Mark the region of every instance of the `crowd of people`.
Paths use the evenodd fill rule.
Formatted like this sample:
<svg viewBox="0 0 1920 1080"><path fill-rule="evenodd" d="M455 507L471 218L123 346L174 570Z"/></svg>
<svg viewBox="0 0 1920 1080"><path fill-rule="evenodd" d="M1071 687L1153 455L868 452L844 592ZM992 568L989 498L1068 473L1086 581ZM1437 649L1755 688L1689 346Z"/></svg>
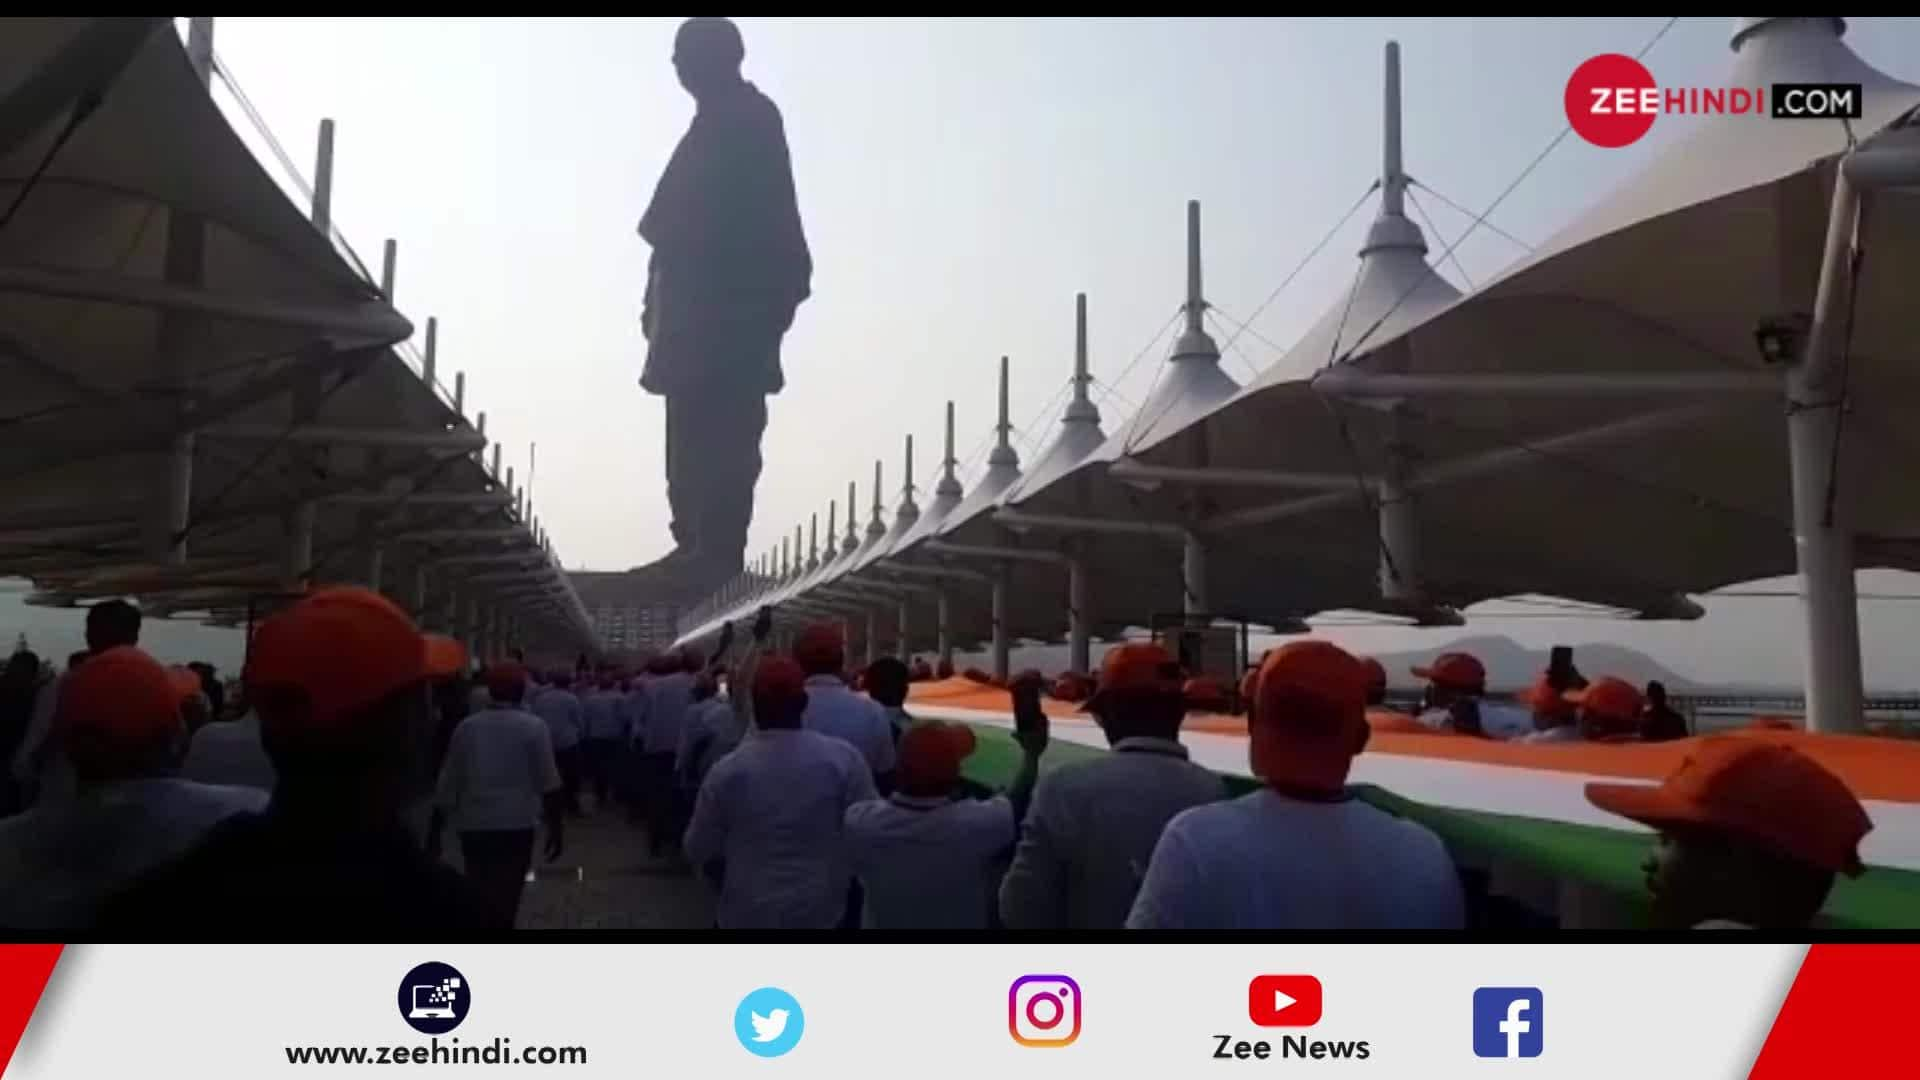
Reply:
<svg viewBox="0 0 1920 1080"><path fill-rule="evenodd" d="M1425 682L1420 701L1412 715L1387 708L1387 672L1377 661L1367 660L1372 725L1386 730L1446 733L1531 744L1590 742L1660 742L1686 738L1690 733L1687 718L1670 706L1664 684L1651 680L1643 690L1624 678L1603 676L1589 682L1572 664L1570 655L1557 652L1550 664L1521 692L1506 699L1489 694L1486 669L1478 658L1467 652L1442 652L1430 664L1413 667L1411 673Z"/></svg>
<svg viewBox="0 0 1920 1080"><path fill-rule="evenodd" d="M1353 796L1348 771L1376 730L1420 730L1533 742L1659 737L1685 725L1662 699L1613 677L1587 681L1560 659L1514 701L1490 698L1479 660L1452 652L1414 670L1428 684L1418 713L1386 710L1385 669L1323 640L1299 640L1266 653L1242 683L1253 790L1231 799L1221 776L1191 761L1181 738L1193 682L1161 645L1135 641L1108 649L1083 706L1112 749L1042 770L1051 734L1037 673L1011 683L1018 764L1006 791L988 790L965 776L978 739L972 728L913 716L908 688L931 673L886 656L851 678L844 640L833 624L805 627L786 656L772 651L768 611L739 642L728 632L711 660L692 648L652 657L638 672L581 665L542 671L512 657L475 668L458 642L421 632L400 608L368 589L315 590L256 629L232 709L212 706L212 669L167 668L139 648L139 610L114 600L89 610L86 649L55 679L18 654L0 678L0 707L11 765L0 844L0 928L158 928L230 935L296 926L498 930L515 926L528 871L565 853L570 820L624 811L653 857L712 884L721 929L1458 929L1477 924L1473 892L1435 832ZM1839 875L1860 873L1858 845L1873 824L1845 785L1811 758L1776 740L1720 736L1701 740L1662 786L1590 785L1593 804L1656 829L1660 841L1647 869L1654 920L1663 925L1807 926ZM449 832L458 843L458 872L441 855Z"/></svg>

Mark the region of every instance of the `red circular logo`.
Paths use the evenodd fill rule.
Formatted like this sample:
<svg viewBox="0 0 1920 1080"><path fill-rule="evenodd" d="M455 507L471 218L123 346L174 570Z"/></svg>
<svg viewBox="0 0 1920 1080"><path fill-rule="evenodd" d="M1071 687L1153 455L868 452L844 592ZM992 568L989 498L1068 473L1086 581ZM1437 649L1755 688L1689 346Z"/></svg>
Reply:
<svg viewBox="0 0 1920 1080"><path fill-rule="evenodd" d="M1607 149L1627 146L1648 133L1659 110L1658 88L1652 74L1640 61L1622 54L1601 54L1586 60L1573 71L1565 88L1564 103L1567 119L1573 130L1588 142Z"/></svg>

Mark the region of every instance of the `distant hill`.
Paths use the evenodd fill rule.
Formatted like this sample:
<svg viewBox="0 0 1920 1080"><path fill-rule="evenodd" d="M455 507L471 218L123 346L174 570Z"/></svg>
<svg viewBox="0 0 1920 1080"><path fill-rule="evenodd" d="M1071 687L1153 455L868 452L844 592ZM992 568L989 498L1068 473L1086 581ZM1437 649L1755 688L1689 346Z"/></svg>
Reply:
<svg viewBox="0 0 1920 1080"><path fill-rule="evenodd" d="M1409 670L1412 666L1428 663L1441 652L1458 651L1474 654L1486 668L1490 689L1514 689L1526 686L1548 665L1549 649L1531 649L1501 635L1470 636L1435 648L1411 652L1375 654L1388 672L1390 686L1413 687L1421 682ZM1611 643L1574 644L1574 665L1588 680L1608 674L1641 685L1657 679L1673 693L1695 693L1712 688L1679 675L1637 650Z"/></svg>
<svg viewBox="0 0 1920 1080"><path fill-rule="evenodd" d="M1407 689L1421 684L1410 672L1410 667L1427 663L1441 652L1462 651L1474 654L1487 668L1490 689L1516 689L1528 685L1547 666L1549 649L1531 649L1501 635L1468 636L1444 645L1416 651L1374 654L1387 670L1390 686ZM1639 651L1611 643L1574 644L1574 665L1589 679L1608 674L1642 685L1651 680L1661 681L1673 693L1692 693L1719 688L1703 685L1674 672ZM1063 671L1067 665L1068 649L1065 645L1037 645L1013 649L1012 668L1035 668L1048 673ZM991 657L984 652L957 654L957 665L987 667ZM1254 640L1254 654L1288 639ZM1095 666L1110 645L1096 642L1091 649Z"/></svg>

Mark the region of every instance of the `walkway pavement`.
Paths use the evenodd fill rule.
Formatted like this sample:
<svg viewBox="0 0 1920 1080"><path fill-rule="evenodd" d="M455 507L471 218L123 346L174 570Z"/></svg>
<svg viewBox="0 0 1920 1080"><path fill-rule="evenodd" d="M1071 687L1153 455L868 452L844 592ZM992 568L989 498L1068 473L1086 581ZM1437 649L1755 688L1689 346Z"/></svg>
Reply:
<svg viewBox="0 0 1920 1080"><path fill-rule="evenodd" d="M648 857L645 829L627 824L620 808L611 808L568 822L565 851L557 862L549 863L536 851L535 880L525 887L518 925L522 929L708 929L714 924L713 904L709 889L682 866ZM582 801L591 808L590 796Z"/></svg>

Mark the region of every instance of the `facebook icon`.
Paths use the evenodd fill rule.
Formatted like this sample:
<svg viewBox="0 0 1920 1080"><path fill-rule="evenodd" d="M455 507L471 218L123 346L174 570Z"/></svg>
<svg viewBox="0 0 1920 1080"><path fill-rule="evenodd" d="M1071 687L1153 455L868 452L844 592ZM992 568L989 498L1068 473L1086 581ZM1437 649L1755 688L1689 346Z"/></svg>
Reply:
<svg viewBox="0 0 1920 1080"><path fill-rule="evenodd" d="M1541 1056L1543 1046L1543 996L1540 989L1519 987L1483 987L1475 990L1473 997L1473 1046L1476 1056L1483 1058L1528 1058Z"/></svg>

